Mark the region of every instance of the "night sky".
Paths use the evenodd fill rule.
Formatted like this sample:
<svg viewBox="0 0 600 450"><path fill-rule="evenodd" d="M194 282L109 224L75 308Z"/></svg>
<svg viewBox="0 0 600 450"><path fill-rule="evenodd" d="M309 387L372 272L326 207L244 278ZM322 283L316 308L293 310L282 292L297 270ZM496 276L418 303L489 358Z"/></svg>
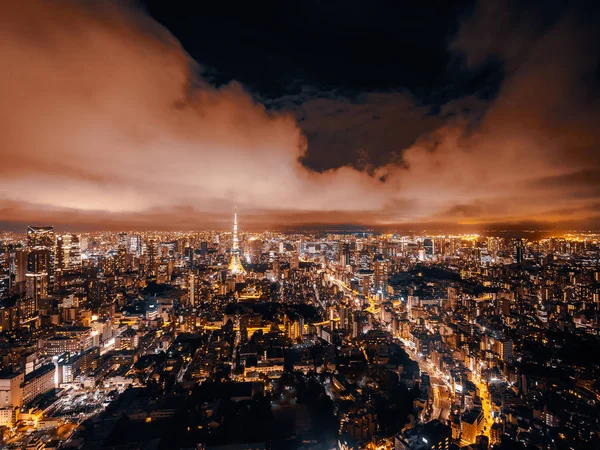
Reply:
<svg viewBox="0 0 600 450"><path fill-rule="evenodd" d="M600 229L600 17L597 2L535 1L323 1L233 2L147 1L142 3L25 0L0 6L0 53L4 59L0 82L0 225L18 229L24 224L50 224L69 229L193 229L229 227L233 206L239 207L241 228L318 226L334 228L360 226L387 229L430 228L477 231L487 228Z"/></svg>

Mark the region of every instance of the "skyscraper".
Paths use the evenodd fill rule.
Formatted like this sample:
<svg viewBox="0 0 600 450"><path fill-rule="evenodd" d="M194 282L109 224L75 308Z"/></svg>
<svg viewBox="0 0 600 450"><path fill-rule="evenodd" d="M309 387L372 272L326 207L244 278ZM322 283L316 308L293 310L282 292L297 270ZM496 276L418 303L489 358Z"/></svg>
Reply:
<svg viewBox="0 0 600 450"><path fill-rule="evenodd" d="M51 262L51 251L37 247L39 248L28 253L26 280L26 297L33 298L36 306L36 311L41 306L41 301L47 298L50 278L49 273Z"/></svg>
<svg viewBox="0 0 600 450"><path fill-rule="evenodd" d="M350 244L345 242L342 246L340 253L340 262L342 266L348 266L351 264L350 249Z"/></svg>
<svg viewBox="0 0 600 450"><path fill-rule="evenodd" d="M231 253L231 260L228 269L231 275L245 275L246 273L241 261L240 254L238 237L237 214L237 210L234 214L234 218L233 233Z"/></svg>
<svg viewBox="0 0 600 450"><path fill-rule="evenodd" d="M117 243L118 248L122 247L126 249L127 251L129 241L129 237L128 237L127 233L123 232L118 234L118 238Z"/></svg>
<svg viewBox="0 0 600 450"><path fill-rule="evenodd" d="M148 267L147 271L151 276L156 276L157 263L158 255L158 242L154 239L150 239L147 244L147 253Z"/></svg>
<svg viewBox="0 0 600 450"><path fill-rule="evenodd" d="M513 356L513 352L514 346L512 340L498 340L497 343L498 350L497 351L503 361L509 361Z"/></svg>
<svg viewBox="0 0 600 450"><path fill-rule="evenodd" d="M425 254L427 258L432 258L435 252L434 238L429 237L424 239L423 244L425 250Z"/></svg>
<svg viewBox="0 0 600 450"><path fill-rule="evenodd" d="M56 256L56 263L57 269L60 269L64 271L77 271L81 269L82 260L81 259L81 250L78 236L73 234L65 234L57 237Z"/></svg>
<svg viewBox="0 0 600 450"><path fill-rule="evenodd" d="M384 296L387 295L387 288L389 273L389 261L383 258L382 255L379 254L375 256L373 263L374 271L374 284L376 290L381 292Z"/></svg>
<svg viewBox="0 0 600 450"><path fill-rule="evenodd" d="M9 296L11 286L10 283L10 276L8 273L4 274L5 273L0 273L0 299L2 299Z"/></svg>
<svg viewBox="0 0 600 450"><path fill-rule="evenodd" d="M206 256L208 252L208 242L206 241L202 241L200 247L200 253L202 257L206 257Z"/></svg>
<svg viewBox="0 0 600 450"><path fill-rule="evenodd" d="M134 255L139 257L142 253L142 246L143 248L141 236L137 235L130 235L129 238L128 248L128 252Z"/></svg>
<svg viewBox="0 0 600 450"><path fill-rule="evenodd" d="M524 255L524 249L523 242L520 240L517 244L515 250L515 261L518 265L523 263Z"/></svg>
<svg viewBox="0 0 600 450"><path fill-rule="evenodd" d="M191 273L188 278L188 303L191 307L196 305L197 295L197 285L196 287L197 280L196 276L192 273Z"/></svg>
<svg viewBox="0 0 600 450"><path fill-rule="evenodd" d="M27 241L28 249L39 253L43 252L47 252L47 261L44 266L47 278L47 286L52 286L54 282L55 256L55 246L56 242L54 230L52 226L40 227L28 226L27 235ZM39 260L39 255L34 258ZM28 266L28 271L31 272L31 270ZM29 261L27 265L32 265Z"/></svg>
<svg viewBox="0 0 600 450"><path fill-rule="evenodd" d="M53 249L55 241L55 237L54 230L52 226L44 227L40 227L28 226L27 235L27 244L30 249L37 249L41 248L46 249Z"/></svg>
<svg viewBox="0 0 600 450"><path fill-rule="evenodd" d="M27 252L22 250L18 250L15 252L14 261L15 291L20 293L24 291L26 278L28 258L27 256Z"/></svg>

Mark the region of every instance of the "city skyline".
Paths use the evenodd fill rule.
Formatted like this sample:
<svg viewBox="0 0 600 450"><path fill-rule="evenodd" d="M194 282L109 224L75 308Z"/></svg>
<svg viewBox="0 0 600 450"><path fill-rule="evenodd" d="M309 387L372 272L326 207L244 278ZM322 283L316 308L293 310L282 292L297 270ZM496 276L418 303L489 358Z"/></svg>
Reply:
<svg viewBox="0 0 600 450"><path fill-rule="evenodd" d="M175 5L170 9L152 1L137 6L63 1L53 4L29 0L3 5L1 47L7 66L0 92L5 100L1 108L0 227L14 230L31 223L52 223L62 228L84 230L225 228L234 203L245 214L247 229L299 227L478 230L512 228L594 230L600 228L598 200L600 169L597 149L598 90L595 12L586 2L535 4L523 9L508 2L481 3L398 8L385 19L364 3L339 13L309 2L302 16L277 7L262 18L262 11L231 11L233 24L247 14L263 27L241 40L245 28L224 24L221 31L206 27L212 49L198 44L208 37L188 24L187 16L204 24L202 10ZM306 71L285 61L277 47L264 39L274 26ZM242 50L231 46L225 33L234 33L248 48L247 57L270 64L264 77L243 60ZM390 47L377 47L372 27L361 23L362 14L372 18L385 42L402 50L405 58L395 62ZM371 55L350 51L333 37L337 34L373 45ZM416 48L408 44L412 24L430 20L435 32L429 35L417 27ZM292 34L306 20L311 29L304 44L312 52L310 58ZM330 64L344 57L355 59L355 74L345 62L333 83ZM206 11L221 20L225 5ZM406 17L395 28L392 17ZM334 39L319 46L321 35Z"/></svg>
<svg viewBox="0 0 600 450"><path fill-rule="evenodd" d="M541 450L568 449L599 442L597 415L600 393L598 370L600 283L600 233L576 233L542 238L539 233L474 235L260 232L238 232L238 215L234 209L229 230L202 232L114 232L62 233L50 226L30 226L18 233L0 233L0 440L10 449L113 448L115 444L169 449L280 448L359 450L497 449L520 448L522 442Z"/></svg>

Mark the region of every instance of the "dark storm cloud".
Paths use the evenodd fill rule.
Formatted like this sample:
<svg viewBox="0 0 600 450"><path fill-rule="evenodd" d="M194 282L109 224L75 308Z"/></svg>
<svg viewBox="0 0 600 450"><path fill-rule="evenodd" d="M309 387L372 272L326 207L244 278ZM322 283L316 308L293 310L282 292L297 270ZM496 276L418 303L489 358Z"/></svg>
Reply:
<svg viewBox="0 0 600 450"><path fill-rule="evenodd" d="M403 165L402 152L411 146L418 140L436 139L434 131L453 121L467 118L475 126L487 107L486 103L474 96L466 97L450 101L438 107L420 104L415 97L408 92L371 92L349 97L332 92L326 92L305 88L302 94L284 96L273 101L267 102L268 106L293 113L301 130L307 138L308 146L306 154L302 159L302 163L313 170L320 171L347 166L369 172L389 164Z"/></svg>
<svg viewBox="0 0 600 450"><path fill-rule="evenodd" d="M307 152L302 162L311 169L321 171L351 165L360 170L368 170L401 161L401 150L410 146L422 135L438 128L444 123L444 119L431 114L430 108L416 105L415 100L409 93L370 93L348 98L330 93L308 94L280 98L275 104L284 109L293 113L308 142Z"/></svg>

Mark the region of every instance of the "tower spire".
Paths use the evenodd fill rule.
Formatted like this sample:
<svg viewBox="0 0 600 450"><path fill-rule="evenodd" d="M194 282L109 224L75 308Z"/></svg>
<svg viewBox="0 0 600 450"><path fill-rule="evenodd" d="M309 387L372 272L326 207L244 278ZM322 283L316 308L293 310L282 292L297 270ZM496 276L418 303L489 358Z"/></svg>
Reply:
<svg viewBox="0 0 600 450"><path fill-rule="evenodd" d="M234 211L234 215L233 234L232 238L231 259L228 269L232 275L244 275L246 272L241 262L239 246L238 234L237 213L237 209L235 206Z"/></svg>

